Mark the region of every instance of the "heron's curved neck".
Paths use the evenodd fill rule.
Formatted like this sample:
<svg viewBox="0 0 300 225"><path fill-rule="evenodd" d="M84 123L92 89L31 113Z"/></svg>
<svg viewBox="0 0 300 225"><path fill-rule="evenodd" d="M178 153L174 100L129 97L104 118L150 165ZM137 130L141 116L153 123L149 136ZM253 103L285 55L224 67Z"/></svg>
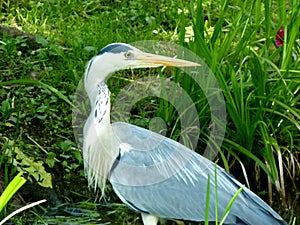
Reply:
<svg viewBox="0 0 300 225"><path fill-rule="evenodd" d="M117 157L118 153L118 148L119 144L116 138L111 125L110 124L110 92L107 86L103 81L97 84L95 83L88 93L90 98L92 110L85 125L84 132L84 158L89 184L95 184L95 188L98 184L103 194L106 180Z"/></svg>

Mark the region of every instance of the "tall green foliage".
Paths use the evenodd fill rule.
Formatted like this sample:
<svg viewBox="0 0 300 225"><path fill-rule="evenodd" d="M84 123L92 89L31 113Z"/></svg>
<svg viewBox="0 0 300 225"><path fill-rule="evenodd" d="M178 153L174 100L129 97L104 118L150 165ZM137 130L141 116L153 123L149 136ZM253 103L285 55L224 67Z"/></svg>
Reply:
<svg viewBox="0 0 300 225"><path fill-rule="evenodd" d="M204 59L215 75L225 96L228 116L227 129L223 147L239 161L244 169L244 163L248 168L254 162L264 170L270 180L283 197L283 204L285 204L285 189L284 189L286 173L291 173L287 165L296 158L300 151L299 135L300 119L299 94L299 37L300 20L299 11L300 4L295 1L289 2L287 11L286 7L287 1L278 0L278 2L266 0L228 1L224 1L210 4L205 1L199 0L191 4L192 24L195 39L185 43L184 38L180 39L182 44L186 45ZM284 26L284 43L282 47L276 48L274 38L280 26ZM207 17L205 22L205 13L210 11L211 4L217 8L217 14L213 18ZM228 165L224 156L224 164ZM186 32L182 28L180 32ZM209 30L207 24L211 27ZM240 160L241 156L244 160ZM249 157L252 161L248 161Z"/></svg>

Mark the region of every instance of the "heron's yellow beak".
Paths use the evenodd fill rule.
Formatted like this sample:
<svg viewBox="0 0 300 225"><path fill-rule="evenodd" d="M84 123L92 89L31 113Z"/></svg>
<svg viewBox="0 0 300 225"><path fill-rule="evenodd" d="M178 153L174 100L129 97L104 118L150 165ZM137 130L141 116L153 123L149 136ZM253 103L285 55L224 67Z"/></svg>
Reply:
<svg viewBox="0 0 300 225"><path fill-rule="evenodd" d="M146 53L142 54L135 55L135 60L140 63L141 66L152 67L166 66L181 67L191 67L200 66L200 64L193 62L192 62L185 60L173 58L165 56L158 55Z"/></svg>

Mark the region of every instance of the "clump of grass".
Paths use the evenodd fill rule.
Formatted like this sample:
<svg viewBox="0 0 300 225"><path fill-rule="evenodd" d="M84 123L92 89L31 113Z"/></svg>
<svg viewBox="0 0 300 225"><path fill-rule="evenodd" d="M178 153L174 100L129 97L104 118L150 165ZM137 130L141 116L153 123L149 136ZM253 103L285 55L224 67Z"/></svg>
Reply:
<svg viewBox="0 0 300 225"><path fill-rule="evenodd" d="M227 158L223 157L224 165L229 165L227 159L233 157L241 164L243 171L247 171L256 163L266 173L269 180L269 199L272 203L272 193L271 182L280 194L283 200L283 206L287 208L287 203L285 187L286 183L291 181L296 186L296 175L294 171L299 169L299 163L297 159L299 155L299 124L300 114L298 101L299 95L299 9L299 3L289 1L289 8L286 13L286 7L282 1L239 1L235 2L225 1L212 4L219 11L213 18L205 16L205 11L210 11L211 5L204 1L199 0L193 4L190 11L193 16L192 25L194 33L194 39L185 44L181 37L181 43L186 45L204 59L217 78L225 96L228 116L228 125L222 149L228 151ZM274 42L274 38L280 26L285 26L284 45L277 50ZM245 180L249 180L248 174L244 172ZM291 180L287 179L289 173ZM184 33L186 29L180 29Z"/></svg>

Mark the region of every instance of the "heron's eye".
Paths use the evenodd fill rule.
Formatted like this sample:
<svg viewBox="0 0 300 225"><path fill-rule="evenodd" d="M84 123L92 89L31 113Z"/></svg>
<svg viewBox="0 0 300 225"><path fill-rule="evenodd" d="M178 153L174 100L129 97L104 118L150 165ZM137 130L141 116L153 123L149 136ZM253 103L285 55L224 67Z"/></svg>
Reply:
<svg viewBox="0 0 300 225"><path fill-rule="evenodd" d="M126 59L129 59L133 57L133 53L132 53L128 51L128 53L127 51L124 55Z"/></svg>

